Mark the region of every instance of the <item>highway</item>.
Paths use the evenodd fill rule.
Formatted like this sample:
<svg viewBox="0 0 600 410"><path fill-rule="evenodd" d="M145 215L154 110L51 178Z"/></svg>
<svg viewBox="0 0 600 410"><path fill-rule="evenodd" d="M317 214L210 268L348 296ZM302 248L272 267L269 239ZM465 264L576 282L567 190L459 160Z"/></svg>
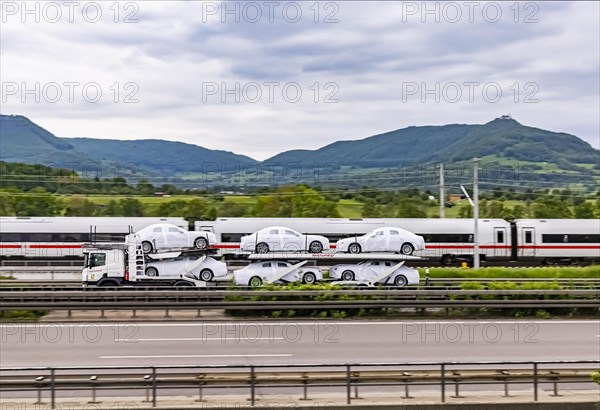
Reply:
<svg viewBox="0 0 600 410"><path fill-rule="evenodd" d="M139 365L192 365L247 364L362 363L444 361L535 360L597 360L600 356L600 320L503 320L441 321L265 321L180 323L176 322L152 323L56 323L0 324L0 367L54 366Z"/></svg>

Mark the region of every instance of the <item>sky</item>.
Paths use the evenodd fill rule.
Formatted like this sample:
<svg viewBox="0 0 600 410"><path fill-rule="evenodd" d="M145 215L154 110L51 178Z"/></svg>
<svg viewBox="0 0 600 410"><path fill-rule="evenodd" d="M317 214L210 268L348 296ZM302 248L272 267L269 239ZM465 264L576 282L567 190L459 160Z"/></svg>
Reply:
<svg viewBox="0 0 600 410"><path fill-rule="evenodd" d="M507 113L524 125L574 134L598 148L600 144L600 2L438 2L309 1L301 2L257 1L204 2L198 1L76 2L60 1L1 1L0 72L2 87L1 113L23 115L60 137L86 137L120 139L167 139L233 152L261 160L290 149L315 149L338 140L359 139L412 125L482 124Z"/></svg>

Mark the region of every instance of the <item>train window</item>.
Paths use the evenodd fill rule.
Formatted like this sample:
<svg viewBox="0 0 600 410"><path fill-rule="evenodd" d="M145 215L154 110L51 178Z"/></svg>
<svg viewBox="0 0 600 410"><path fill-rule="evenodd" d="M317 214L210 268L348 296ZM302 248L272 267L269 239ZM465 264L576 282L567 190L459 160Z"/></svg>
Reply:
<svg viewBox="0 0 600 410"><path fill-rule="evenodd" d="M0 242L19 242L23 241L22 234L20 233L0 233Z"/></svg>
<svg viewBox="0 0 600 410"><path fill-rule="evenodd" d="M496 242L501 244L504 243L505 243L504 236L504 231L497 231L496 234Z"/></svg>
<svg viewBox="0 0 600 410"><path fill-rule="evenodd" d="M524 232L525 236L524 242L527 243L533 243L533 238L532 231L526 231Z"/></svg>
<svg viewBox="0 0 600 410"><path fill-rule="evenodd" d="M424 237L425 241L431 243L473 243L473 234L418 234Z"/></svg>
<svg viewBox="0 0 600 410"><path fill-rule="evenodd" d="M547 243L600 243L600 235L586 234L542 234L542 242Z"/></svg>
<svg viewBox="0 0 600 410"><path fill-rule="evenodd" d="M240 242L242 236L246 236L248 234L242 233L222 233L221 236L221 241L224 242Z"/></svg>

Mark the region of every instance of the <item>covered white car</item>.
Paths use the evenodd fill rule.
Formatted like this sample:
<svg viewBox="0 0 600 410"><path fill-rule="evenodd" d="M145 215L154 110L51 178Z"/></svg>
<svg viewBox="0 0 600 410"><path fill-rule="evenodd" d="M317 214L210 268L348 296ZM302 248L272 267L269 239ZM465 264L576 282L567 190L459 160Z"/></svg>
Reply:
<svg viewBox="0 0 600 410"><path fill-rule="evenodd" d="M399 287L418 284L420 280L420 276L418 270L407 267L403 265L396 269L391 271L398 263L397 261L366 261L356 264L341 264L332 266L329 272L330 278L346 281L354 281L364 283L373 283L393 285Z"/></svg>
<svg viewBox="0 0 600 410"><path fill-rule="evenodd" d="M344 252L357 254L363 252L395 252L407 255L411 255L415 251L425 250L425 242L423 237L397 227L385 227L375 229L364 235L355 237L351 237L339 240L336 244L336 252Z"/></svg>
<svg viewBox="0 0 600 410"><path fill-rule="evenodd" d="M227 265L223 262L216 260L212 257L208 257L195 255L184 255L173 259L155 260L147 263L145 271L146 276L153 277L177 277L191 273L195 279L208 282L216 278L225 278L227 275ZM200 258L204 259L199 264L198 261Z"/></svg>
<svg viewBox="0 0 600 410"><path fill-rule="evenodd" d="M156 252L162 249L185 248L190 248L194 247L200 250L206 250L210 246L216 243L216 235L210 232L200 231L187 231L175 225L169 224L153 224L135 233L140 236L143 252L148 253Z"/></svg>
<svg viewBox="0 0 600 410"><path fill-rule="evenodd" d="M234 281L236 285L259 287L264 283L283 283L302 282L308 284L312 284L323 279L321 271L315 267L309 267L301 266L293 269L293 264L283 261L264 261L251 263L245 267L234 272Z"/></svg>
<svg viewBox="0 0 600 410"><path fill-rule="evenodd" d="M305 251L312 253L319 253L325 250L329 250L329 241L326 237L318 235L305 235L286 227L279 227L275 226L262 229L250 235L241 237L240 249L245 252L266 253L274 251L292 252Z"/></svg>

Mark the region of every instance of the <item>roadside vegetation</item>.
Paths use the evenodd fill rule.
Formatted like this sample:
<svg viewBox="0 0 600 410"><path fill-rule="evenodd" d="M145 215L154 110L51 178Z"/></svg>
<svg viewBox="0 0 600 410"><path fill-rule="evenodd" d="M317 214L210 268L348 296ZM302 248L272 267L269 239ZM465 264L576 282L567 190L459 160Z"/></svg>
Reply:
<svg viewBox="0 0 600 410"><path fill-rule="evenodd" d="M185 189L172 184L153 185L143 178L129 184L124 178L86 179L71 170L40 166L0 162L0 216L145 216L184 217L189 221L200 220L213 220L218 217L289 217L416 218L439 217L439 203L436 192L419 190L415 188L383 189L366 186L356 189L323 186L291 185L275 187L216 187L209 189ZM503 189L496 187L480 192L480 218L501 218L509 220L520 218L600 218L600 191L560 189ZM457 193L449 190L446 206L446 217L472 218L472 206Z"/></svg>

